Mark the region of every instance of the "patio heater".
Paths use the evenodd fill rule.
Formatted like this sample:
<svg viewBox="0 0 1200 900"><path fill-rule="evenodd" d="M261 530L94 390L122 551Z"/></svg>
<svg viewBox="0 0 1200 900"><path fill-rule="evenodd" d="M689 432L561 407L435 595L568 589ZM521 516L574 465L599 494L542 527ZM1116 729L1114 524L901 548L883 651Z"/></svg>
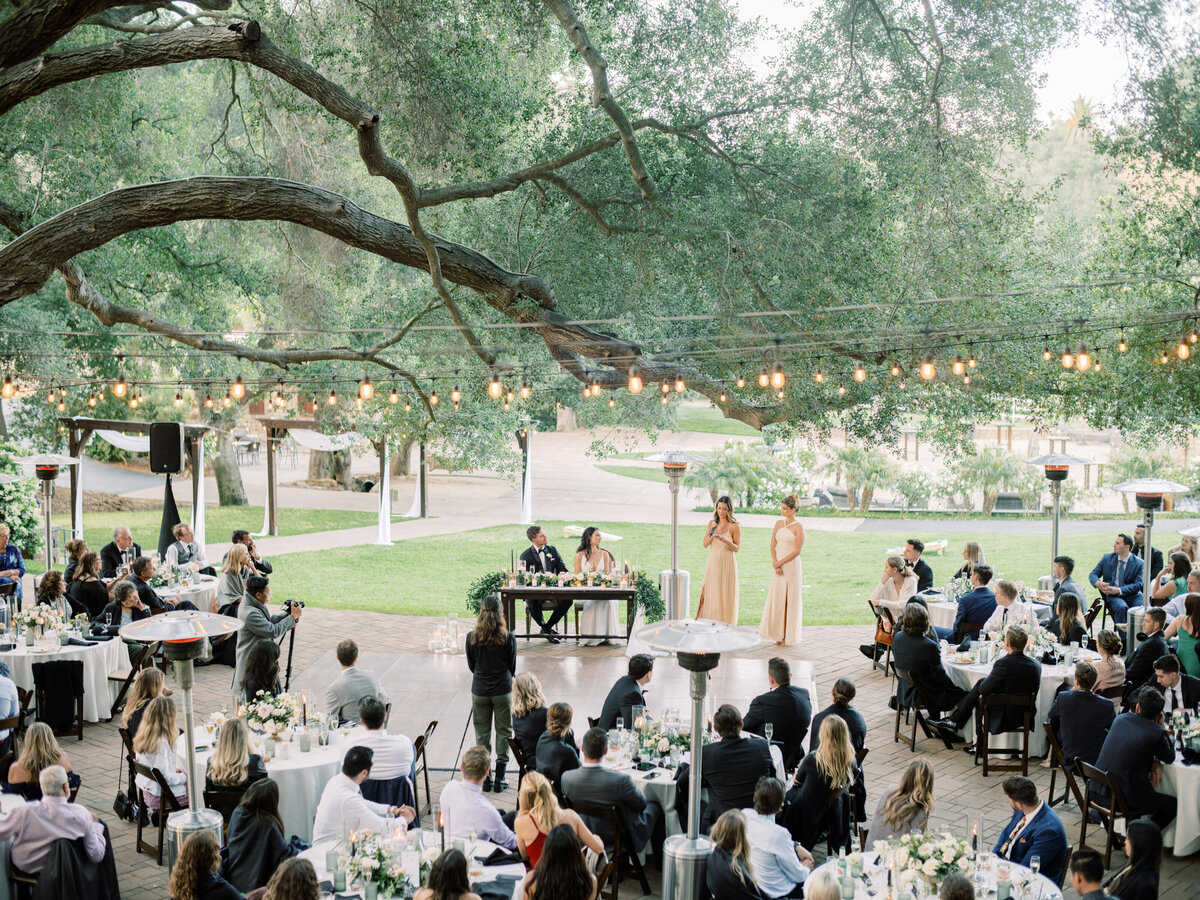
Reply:
<svg viewBox="0 0 1200 900"><path fill-rule="evenodd" d="M163 642L166 658L172 661L177 682L183 693L185 737L187 752L186 773L190 808L172 813L168 818L168 874L172 868L184 840L194 832L210 830L221 844L223 820L219 811L200 807L201 785L195 784L195 746L192 691L194 680L193 662L209 644L208 639L234 634L244 626L238 618L190 610L181 610L158 615L123 626L119 633L122 638L147 643Z"/></svg>
<svg viewBox="0 0 1200 900"><path fill-rule="evenodd" d="M56 454L41 454L33 456L20 458L17 462L34 467L35 473L42 485L45 540L45 571L50 572L52 565L51 500L53 483L58 476L62 467L80 464L78 458Z"/></svg>
<svg viewBox="0 0 1200 900"><path fill-rule="evenodd" d="M707 689L708 672L717 667L721 653L744 649L759 643L758 636L721 622L685 618L676 620L665 620L642 629L637 636L652 648L676 654L680 666L691 673L691 696L692 700L689 811L686 835L673 835L664 842L662 891L665 900L700 900L707 895L705 871L712 844L699 831L701 796L703 707Z"/></svg>
<svg viewBox="0 0 1200 900"><path fill-rule="evenodd" d="M667 619L684 619L689 615L690 595L690 574L678 568L678 500L680 481L689 463L704 461L705 457L700 457L681 451L669 451L645 457L644 461L661 462L668 479L672 500L671 529L671 571L660 573L660 591L663 597Z"/></svg>
<svg viewBox="0 0 1200 900"><path fill-rule="evenodd" d="M1070 465L1087 465L1089 461L1068 455L1051 453L1026 460L1027 464L1043 466L1053 503L1052 537L1051 556L1052 561L1058 556L1060 517L1061 485L1068 475Z"/></svg>
<svg viewBox="0 0 1200 900"><path fill-rule="evenodd" d="M1145 540L1143 551L1143 596L1142 613L1135 617L1132 613L1127 621L1128 629L1126 639L1127 657L1132 655L1137 643L1136 636L1141 630L1140 625L1153 588L1153 577L1156 573L1150 572L1152 561L1152 530L1155 510L1159 508L1164 493L1188 493L1190 487L1164 479L1150 477L1136 479L1116 485L1114 489L1121 492L1134 494L1137 507L1142 511Z"/></svg>

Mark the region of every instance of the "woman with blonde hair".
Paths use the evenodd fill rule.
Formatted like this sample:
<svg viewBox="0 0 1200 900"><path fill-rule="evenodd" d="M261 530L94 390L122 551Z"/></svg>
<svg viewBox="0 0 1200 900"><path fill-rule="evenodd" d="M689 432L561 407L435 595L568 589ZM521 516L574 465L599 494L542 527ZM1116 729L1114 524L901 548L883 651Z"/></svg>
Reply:
<svg viewBox="0 0 1200 900"><path fill-rule="evenodd" d="M814 847L823 830L827 827L832 847L848 846L850 834L850 799L857 766L855 754L846 722L841 717L830 715L822 721L819 732L819 747L805 756L798 767L787 795L787 807L784 824L797 842L806 847ZM831 804L833 797L840 798Z"/></svg>
<svg viewBox="0 0 1200 900"><path fill-rule="evenodd" d="M805 900L841 900L841 886L833 873L826 869L821 869L813 873L804 885L804 894Z"/></svg>
<svg viewBox="0 0 1200 900"><path fill-rule="evenodd" d="M284 861L275 872L268 884L261 900L320 900L322 893L313 864L305 858L295 857Z"/></svg>
<svg viewBox="0 0 1200 900"><path fill-rule="evenodd" d="M547 728L547 704L540 681L534 673L523 672L515 676L513 683L512 721L514 736L528 765L534 760L538 741Z"/></svg>
<svg viewBox="0 0 1200 900"><path fill-rule="evenodd" d="M249 552L244 544L235 543L223 562L217 588L217 602L219 607L241 600L245 592L245 579L255 573L249 566Z"/></svg>
<svg viewBox="0 0 1200 900"><path fill-rule="evenodd" d="M221 725L215 749L207 764L205 791L230 791L243 790L254 782L267 777L267 773L260 754L250 753L248 729L240 718L231 718Z"/></svg>
<svg viewBox="0 0 1200 900"><path fill-rule="evenodd" d="M491 750L494 725L496 763L494 776L484 777L483 790L505 791L509 786L505 778L509 751L507 743L512 734L512 699L513 679L516 669L516 645L514 636L507 628L496 596L489 596L482 601L474 629L464 639L468 667L472 673L471 693L476 745Z"/></svg>
<svg viewBox="0 0 1200 900"><path fill-rule="evenodd" d="M979 542L973 541L969 541L965 543L962 555L964 562L963 566L955 573L954 578L970 578L971 572L974 566L986 562L985 555Z"/></svg>
<svg viewBox="0 0 1200 900"><path fill-rule="evenodd" d="M925 830L934 805L933 799L934 775L932 767L924 760L914 760L902 774L898 787L883 793L875 815L870 824L865 847L873 846L875 841L906 835L913 829Z"/></svg>
<svg viewBox="0 0 1200 900"><path fill-rule="evenodd" d="M180 804L188 803L185 774L182 764L180 737L177 726L177 715L174 703L166 697L158 697L149 702L133 746L136 761L149 769L158 769ZM145 798L147 808L158 809L161 805L158 782L138 773L135 781Z"/></svg>
<svg viewBox="0 0 1200 900"><path fill-rule="evenodd" d="M805 539L803 526L795 519L799 501L795 494L789 494L781 503L782 518L775 523L772 534L770 548L774 574L771 581L759 631L760 637L766 640L774 640L778 646L787 646L797 643L801 637L802 613L802 572L800 556Z"/></svg>
<svg viewBox="0 0 1200 900"><path fill-rule="evenodd" d="M57 741L50 726L41 722L36 722L28 727L20 755L10 767L5 788L23 796L28 800L41 799L42 795L39 780L40 773L49 766L62 766L68 774L68 784L73 791L81 785L81 777L72 771L69 758Z"/></svg>
<svg viewBox="0 0 1200 900"><path fill-rule="evenodd" d="M1169 549L1167 553L1168 558L1175 553L1182 553L1187 556L1193 567L1200 561L1200 552L1198 552L1197 539L1187 535L1181 535L1180 543L1176 546Z"/></svg>
<svg viewBox="0 0 1200 900"><path fill-rule="evenodd" d="M1120 636L1114 631L1105 629L1097 636L1097 647L1101 658L1094 663L1098 674L1096 683L1091 690L1095 693L1099 693L1106 689L1123 685L1126 679L1125 662L1123 656L1123 646Z"/></svg>
<svg viewBox="0 0 1200 900"><path fill-rule="evenodd" d="M706 867L706 885L711 896L724 900L764 900L754 880L745 817L741 810L731 809L721 814L712 826L709 836L712 846L712 851Z"/></svg>
<svg viewBox="0 0 1200 900"><path fill-rule="evenodd" d="M885 561L885 566L882 576L870 595L870 602L877 607L886 602L895 604L902 608L910 598L917 594L917 578L908 562L901 556L889 556Z"/></svg>
<svg viewBox="0 0 1200 900"><path fill-rule="evenodd" d="M128 731L131 742L135 738L147 705L152 700L166 694L163 673L157 667L149 666L139 671L127 696L122 718L122 726Z"/></svg>
<svg viewBox="0 0 1200 900"><path fill-rule="evenodd" d="M244 896L218 873L221 861L219 840L212 832L207 830L191 833L180 847L179 855L171 872L168 889L170 900L240 900Z"/></svg>
<svg viewBox="0 0 1200 900"><path fill-rule="evenodd" d="M517 837L518 849L528 869L534 868L540 859L546 838L554 827L563 824L570 826L582 844L599 855L604 849L602 840L590 831L579 815L573 810L561 808L547 778L539 772L528 772L522 780L518 795L518 811L513 828Z"/></svg>
<svg viewBox="0 0 1200 900"><path fill-rule="evenodd" d="M701 586L696 618L704 618L736 625L738 620L739 598L738 575L736 555L740 548L740 525L734 517L733 501L727 496L722 496L715 503L713 518L706 527L702 546L710 551Z"/></svg>

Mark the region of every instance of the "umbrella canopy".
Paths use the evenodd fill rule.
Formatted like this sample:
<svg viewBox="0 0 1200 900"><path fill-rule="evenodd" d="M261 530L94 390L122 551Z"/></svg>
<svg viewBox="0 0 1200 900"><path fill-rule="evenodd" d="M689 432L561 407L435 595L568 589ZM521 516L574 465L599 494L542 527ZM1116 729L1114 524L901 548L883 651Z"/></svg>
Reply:
<svg viewBox="0 0 1200 900"><path fill-rule="evenodd" d="M708 457L696 456L685 451L667 451L642 458L644 461L659 462L665 465L676 466L685 465L697 462L705 461Z"/></svg>
<svg viewBox="0 0 1200 900"><path fill-rule="evenodd" d="M1195 538L1200 538L1200 524L1178 532L1181 536L1185 536Z"/></svg>

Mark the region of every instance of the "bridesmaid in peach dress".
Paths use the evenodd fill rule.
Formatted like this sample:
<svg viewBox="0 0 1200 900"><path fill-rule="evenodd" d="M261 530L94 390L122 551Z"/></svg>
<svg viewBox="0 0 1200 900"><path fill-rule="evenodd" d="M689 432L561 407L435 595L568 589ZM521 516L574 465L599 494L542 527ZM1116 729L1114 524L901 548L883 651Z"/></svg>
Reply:
<svg viewBox="0 0 1200 900"><path fill-rule="evenodd" d="M760 637L784 646L795 644L800 640L802 621L802 572L800 556L804 542L804 529L795 517L799 499L791 493L781 503L782 519L775 523L771 541L771 552L774 568L774 575L771 581L760 627Z"/></svg>
<svg viewBox="0 0 1200 900"><path fill-rule="evenodd" d="M740 526L733 517L732 500L727 496L721 496L716 503L713 520L706 529L703 544L710 552L701 588L696 617L724 622L733 625L737 624L739 598L736 556L740 543Z"/></svg>

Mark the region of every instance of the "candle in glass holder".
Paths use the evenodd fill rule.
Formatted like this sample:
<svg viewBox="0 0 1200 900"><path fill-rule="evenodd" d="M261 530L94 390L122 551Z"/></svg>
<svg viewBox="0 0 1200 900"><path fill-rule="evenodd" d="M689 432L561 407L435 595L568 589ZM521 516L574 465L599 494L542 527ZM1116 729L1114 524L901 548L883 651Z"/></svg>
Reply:
<svg viewBox="0 0 1200 900"><path fill-rule="evenodd" d="M331 849L327 851L325 860L326 872L331 873L337 869L339 860L337 849Z"/></svg>
<svg viewBox="0 0 1200 900"><path fill-rule="evenodd" d="M307 727L307 704L306 693L302 693L302 725Z"/></svg>
<svg viewBox="0 0 1200 900"><path fill-rule="evenodd" d="M311 734L306 730L299 735L300 753L307 753L311 751Z"/></svg>

